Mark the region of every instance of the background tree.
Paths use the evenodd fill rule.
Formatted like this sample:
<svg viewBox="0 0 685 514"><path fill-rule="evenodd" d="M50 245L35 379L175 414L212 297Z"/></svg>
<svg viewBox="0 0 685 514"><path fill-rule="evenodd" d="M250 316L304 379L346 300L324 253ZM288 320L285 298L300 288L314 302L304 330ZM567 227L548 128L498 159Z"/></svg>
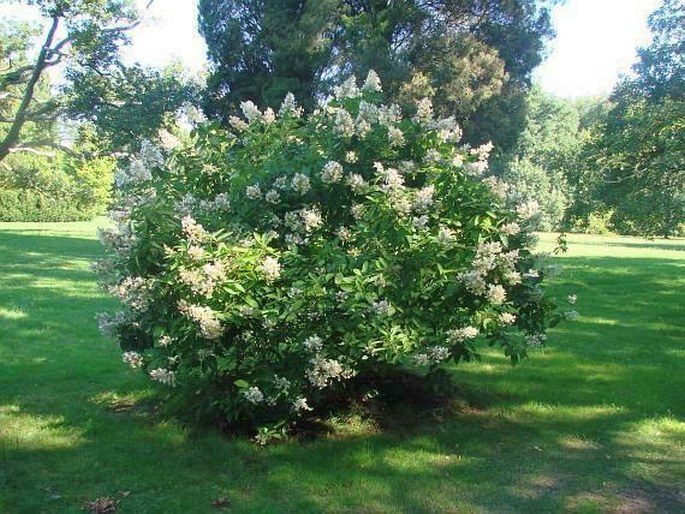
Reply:
<svg viewBox="0 0 685 514"><path fill-rule="evenodd" d="M60 104L51 98L41 102L36 95L36 90L47 69L67 61L77 66L96 69L110 66L117 58L117 48L127 40L125 33L139 22L138 14L131 0L27 0L26 4L36 6L44 18L49 22L35 59L16 63L5 54L7 65L0 78L2 93L17 100L17 104L2 118L7 127L0 144L0 161L7 157L12 149L30 148L46 146L55 146L55 142L23 137L22 131L28 122L54 119ZM30 46L25 42L24 50Z"/></svg>
<svg viewBox="0 0 685 514"><path fill-rule="evenodd" d="M309 109L314 106L324 71L331 58L334 23L340 2L336 0L303 1L299 0L199 0L199 28L207 43L211 72L208 78L204 109L211 116L225 119L237 110L241 101L250 100L276 107L289 90Z"/></svg>
<svg viewBox="0 0 685 514"><path fill-rule="evenodd" d="M473 142L491 139L513 145L522 120L522 100L529 85L531 72L541 60L544 43L552 34L547 5L531 0L469 0L459 1L398 0L391 2L380 0L326 0L322 2L283 0L200 0L200 28L207 42L211 71L204 107L210 116L225 120L245 99L274 108L289 89L310 109L331 92L331 86L353 74L363 77L370 68L380 75L387 96L393 101L408 104L410 94L433 94L436 111L441 115L454 115L466 126L466 139ZM519 102L516 108L508 109L494 100L505 92L507 105ZM468 119L478 119L479 128Z"/></svg>
<svg viewBox="0 0 685 514"><path fill-rule="evenodd" d="M196 99L197 87L178 66L160 70L124 65L119 58L119 47L127 42L127 31L137 25L141 19L134 8L132 0L31 0L23 3L35 7L47 22L43 32L37 27L18 23L0 25L0 138L0 219L7 221L64 221L89 218L104 211L110 200L113 173L118 161L138 151L142 140L159 138L160 130L174 125L175 115L185 103ZM58 89L51 86L47 70L61 64L60 72L65 84Z"/></svg>
<svg viewBox="0 0 685 514"><path fill-rule="evenodd" d="M661 5L649 16L649 26L652 33L652 40L650 45L638 50L638 60L633 69L638 76L633 80L627 81L617 90L617 94L629 84L637 93L654 101L667 97L683 101L685 94L685 2L681 0L664 0Z"/></svg>
<svg viewBox="0 0 685 514"><path fill-rule="evenodd" d="M138 151L143 140L157 141L161 129L169 129L176 124L175 115L186 103L196 104L199 100L199 84L186 73L180 65L173 65L161 70L134 65L128 66L117 64L104 71L85 67L71 68L66 75L69 85L65 89L65 115L71 120L87 124L79 129L79 141L83 145L85 136L92 144L88 151L98 154L134 153Z"/></svg>
<svg viewBox="0 0 685 514"><path fill-rule="evenodd" d="M39 34L38 28L27 23L0 23L0 54L2 61L0 75L0 141L6 140L11 130L15 125L16 115L23 100L23 91L27 78L27 72L30 68L29 55L34 40ZM51 85L48 75L43 75L36 81L32 92L34 105L40 106L40 111L32 113L28 113L23 121L22 129L24 138L29 141L41 141L43 146L57 146L57 133L55 116L48 112L55 106L51 94ZM15 149L30 150L34 152L40 151L32 146L23 146L17 142Z"/></svg>
<svg viewBox="0 0 685 514"><path fill-rule="evenodd" d="M666 0L648 19L653 35L652 44L638 51L638 60L633 68L635 75L622 80L611 95L612 106L608 112L605 121L595 127L596 133L587 148L584 182L592 188L595 201L604 205L606 209L612 211L612 222L619 231L649 235L669 235L682 232L685 221L685 65L685 3L681 0Z"/></svg>
<svg viewBox="0 0 685 514"><path fill-rule="evenodd" d="M510 183L525 200L535 200L539 202L543 213L542 227L546 229L558 228L563 219L573 190L567 178L574 172L576 157L580 148L580 115L570 102L544 93L537 85L531 91L524 104L525 112L524 127L513 150L499 156L493 163L492 168L498 174L503 175L506 182Z"/></svg>

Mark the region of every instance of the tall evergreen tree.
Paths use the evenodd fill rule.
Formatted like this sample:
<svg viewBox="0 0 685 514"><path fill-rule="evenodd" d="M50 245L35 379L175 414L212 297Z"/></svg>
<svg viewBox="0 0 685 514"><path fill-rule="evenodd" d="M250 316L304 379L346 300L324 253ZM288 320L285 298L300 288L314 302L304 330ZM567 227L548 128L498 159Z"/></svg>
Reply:
<svg viewBox="0 0 685 514"><path fill-rule="evenodd" d="M290 90L309 109L322 97L330 93L331 85L353 74L363 76L372 68L380 75L387 96L400 103L411 104L407 99L413 94L433 94L436 110L442 115L455 115L462 123L474 117L499 119L497 123L482 123L490 131L476 130L472 124L465 124L471 139L513 143L522 120L521 108L532 70L541 61L544 43L552 34L547 5L533 0L318 0L200 0L200 28L207 42L211 71L206 99L206 110L212 116L223 118L236 110L241 101L248 100L273 106ZM504 91L507 102L518 103L519 108L509 109L494 102Z"/></svg>
<svg viewBox="0 0 685 514"><path fill-rule="evenodd" d="M319 85L331 55L334 26L339 0L199 0L200 30L206 41L211 68L204 105L205 110L210 116L224 118L235 111L243 100L251 100L264 105L276 106L289 90L309 109L314 106Z"/></svg>

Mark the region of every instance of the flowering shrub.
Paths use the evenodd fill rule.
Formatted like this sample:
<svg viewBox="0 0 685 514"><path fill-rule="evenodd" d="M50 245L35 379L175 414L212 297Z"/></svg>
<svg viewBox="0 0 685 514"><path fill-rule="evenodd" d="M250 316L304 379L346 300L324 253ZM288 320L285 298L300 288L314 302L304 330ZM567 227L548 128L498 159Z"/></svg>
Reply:
<svg viewBox="0 0 685 514"><path fill-rule="evenodd" d="M231 423L248 423L255 427L292 420L321 404L329 391L344 387L349 378L393 367L433 369L446 363L474 359L481 344L499 345L514 363L526 356L528 347L544 344L546 327L560 319L542 290L543 274L530 250L537 204L509 205L507 186L493 178L482 179L491 145L474 148L458 145L461 131L453 119L434 120L430 99L421 100L412 116L404 116L396 105L382 105L378 78L372 71L360 90L351 78L323 108L306 117L289 94L278 112L243 103L244 118L232 117L230 130L205 125L195 132L193 145L176 151L167 159L150 147L115 179L121 193L112 215L117 226L100 234L110 256L96 265L102 284L124 303L121 311L99 317L102 332L119 338L127 364L142 370L198 414Z"/></svg>

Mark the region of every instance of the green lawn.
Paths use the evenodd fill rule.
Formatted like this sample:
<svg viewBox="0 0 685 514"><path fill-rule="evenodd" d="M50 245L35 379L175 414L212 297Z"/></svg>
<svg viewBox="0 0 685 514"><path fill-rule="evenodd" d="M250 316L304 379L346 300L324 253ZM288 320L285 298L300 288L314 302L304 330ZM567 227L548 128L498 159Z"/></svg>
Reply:
<svg viewBox="0 0 685 514"><path fill-rule="evenodd" d="M514 369L498 355L487 354L481 363L460 366L453 371L466 399L453 409L421 414L421 420L384 431L363 420L341 420L340 431L309 443L294 441L265 448L215 433L194 433L156 415L142 400L150 394L148 382L122 364L116 344L99 336L93 316L114 303L97 289L88 265L100 252L92 223L38 225L0 223L0 513L81 512L83 503L104 496L121 499L119 513L253 512L257 513L514 512L685 512L685 241L649 241L627 237L569 236L570 250L561 260L566 269L551 289L561 297L577 292L579 320L556 329L550 336L549 347ZM229 500L225 510L211 505L220 496ZM553 237L543 235L543 245L550 245Z"/></svg>

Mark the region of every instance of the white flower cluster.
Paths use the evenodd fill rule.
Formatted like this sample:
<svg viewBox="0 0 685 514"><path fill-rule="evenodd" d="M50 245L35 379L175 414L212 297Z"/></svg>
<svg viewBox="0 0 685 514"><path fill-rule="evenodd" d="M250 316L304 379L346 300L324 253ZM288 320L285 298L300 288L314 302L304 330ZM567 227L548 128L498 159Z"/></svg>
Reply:
<svg viewBox="0 0 685 514"><path fill-rule="evenodd" d="M246 389L242 393L246 400L251 403L255 405L262 403L264 400L264 395L260 389L255 386L253 386Z"/></svg>
<svg viewBox="0 0 685 514"><path fill-rule="evenodd" d="M294 95L290 92L288 92L285 97L280 107L278 112L279 116L286 116L288 115L297 118L301 117L303 113L303 109L297 105Z"/></svg>
<svg viewBox="0 0 685 514"><path fill-rule="evenodd" d="M499 314L499 321L504 325L510 325L514 323L515 323L516 319L517 319L516 315L513 314L508 312L503 312Z"/></svg>
<svg viewBox="0 0 685 514"><path fill-rule="evenodd" d="M272 108L268 107L264 112L263 117L264 124L265 123L268 125L273 124L276 120L276 116Z"/></svg>
<svg viewBox="0 0 685 514"><path fill-rule="evenodd" d="M412 223L414 227L418 229L422 229L426 227L429 223L429 219L428 215L423 214L425 215L417 216L416 216L412 218Z"/></svg>
<svg viewBox="0 0 685 514"><path fill-rule="evenodd" d="M470 326L465 327L457 329L453 329L447 332L449 342L455 344L460 343L468 339L473 339L479 335L479 331L476 327Z"/></svg>
<svg viewBox="0 0 685 514"><path fill-rule="evenodd" d="M487 284L483 276L476 270L467 270L457 274L457 280L463 283L466 288L471 292L478 295L484 294L487 288Z"/></svg>
<svg viewBox="0 0 685 514"><path fill-rule="evenodd" d="M321 211L316 207L310 207L296 211L287 212L284 217L284 222L287 227L294 232L299 233L310 233L323 226L323 218L321 215ZM302 238L293 238L293 240L302 242Z"/></svg>
<svg viewBox="0 0 685 514"><path fill-rule="evenodd" d="M164 155L157 145L156 145L151 141L146 139L142 141L139 154L139 158L147 168L153 168L163 166L165 161Z"/></svg>
<svg viewBox="0 0 685 514"><path fill-rule="evenodd" d="M320 209L313 207L311 208L306 208L299 211L301 226L305 232L309 233L319 228L323 225L323 220Z"/></svg>
<svg viewBox="0 0 685 514"><path fill-rule="evenodd" d="M292 179L292 186L295 191L302 195L306 194L310 189L311 187L309 178L305 175L300 173L296 173Z"/></svg>
<svg viewBox="0 0 685 514"><path fill-rule="evenodd" d="M501 256L504 249L499 241L494 241L488 242L482 241L476 250L476 256L473 260L473 267L478 270L482 275L496 268L498 262L498 258Z"/></svg>
<svg viewBox="0 0 685 514"><path fill-rule="evenodd" d="M356 77L351 76L339 86L334 86L334 95L337 100L343 100L349 98L356 98L361 94L356 82Z"/></svg>
<svg viewBox="0 0 685 514"><path fill-rule="evenodd" d="M132 159L130 163L127 167L117 169L114 176L114 186L119 189L147 182L152 179L152 174L141 159Z"/></svg>
<svg viewBox="0 0 685 514"><path fill-rule="evenodd" d="M419 353L414 355L414 360L417 365L421 366L425 366L434 363L436 364L444 361L448 359L450 355L450 352L448 348L443 346L437 346L435 347L429 348L427 352Z"/></svg>
<svg viewBox="0 0 685 514"><path fill-rule="evenodd" d="M265 278L268 283L271 283L275 281L280 277L281 273L281 266L277 258L272 256L268 256L263 259L260 269Z"/></svg>
<svg viewBox="0 0 685 514"><path fill-rule="evenodd" d="M405 140L404 135L399 128L394 126L401 118L401 111L398 105L384 106L378 106L362 99L359 106L359 110L356 121L344 107L327 107L324 111L335 114L334 131L343 137L351 137L355 135L363 139L371 132L374 124L379 124L387 127L389 142L392 147L404 146ZM361 91L357 86L356 79L352 77L334 89L334 95L337 100L341 101L346 99L359 97L363 91L371 93L381 91L382 87L378 76L374 71L370 71Z"/></svg>
<svg viewBox="0 0 685 514"><path fill-rule="evenodd" d="M192 126L196 126L204 123L208 120L201 108L195 106L189 102L185 102L177 112L177 116L184 122Z"/></svg>
<svg viewBox="0 0 685 514"><path fill-rule="evenodd" d="M137 236L132 232L131 227L127 224L119 224L113 228L99 228L97 232L98 238L105 248L115 252L120 255L124 256L129 254L137 242Z"/></svg>
<svg viewBox="0 0 685 514"><path fill-rule="evenodd" d="M362 88L362 91L367 92L375 93L376 92L381 92L382 88L380 79L377 73L373 70L369 70L366 79Z"/></svg>
<svg viewBox="0 0 685 514"><path fill-rule="evenodd" d="M311 411L314 409L313 408L309 406L307 399L304 397L298 397L293 403L293 408L296 412L305 411Z"/></svg>
<svg viewBox="0 0 685 514"><path fill-rule="evenodd" d="M514 222L510 222L512 223L507 223L500 226L500 233L505 235L512 236L520 233L521 229L518 223Z"/></svg>
<svg viewBox="0 0 685 514"><path fill-rule="evenodd" d="M523 220L529 220L535 216L540 212L540 206L536 200L530 200L518 206L516 210L519 217Z"/></svg>
<svg viewBox="0 0 685 514"><path fill-rule="evenodd" d="M188 318L194 321L199 325L202 336L210 340L214 340L220 338L223 333L223 329L213 310L208 307L191 304L182 298L177 305L179 312Z"/></svg>
<svg viewBox="0 0 685 514"><path fill-rule="evenodd" d="M248 123L247 123L240 118L236 116L230 116L229 119L229 124L234 128L240 132L245 130L249 128L249 127Z"/></svg>
<svg viewBox="0 0 685 514"><path fill-rule="evenodd" d="M192 193L186 193L181 199L175 202L173 206L174 212L183 217L192 215L195 211L206 212L218 212L230 210L231 205L228 193L219 193L212 199L197 199Z"/></svg>
<svg viewBox="0 0 685 514"><path fill-rule="evenodd" d="M197 206L198 202L196 198L191 193L187 193L179 200L174 202L173 208L175 213L181 216L192 215L193 209Z"/></svg>
<svg viewBox="0 0 685 514"><path fill-rule="evenodd" d="M500 242L496 241L494 242L481 242L478 247L472 265L481 275L485 275L490 271L495 269L498 262L498 257L503 253L503 248Z"/></svg>
<svg viewBox="0 0 685 514"><path fill-rule="evenodd" d="M391 106L382 105L377 107L377 119L379 124L388 128L388 129L395 124L402 120L402 112L400 107L396 104L389 105Z"/></svg>
<svg viewBox="0 0 685 514"><path fill-rule="evenodd" d="M133 351L129 351L122 354L122 358L123 362L130 366L133 370L139 368L143 365L144 361L143 357L137 352Z"/></svg>
<svg viewBox="0 0 685 514"><path fill-rule="evenodd" d="M131 323L129 316L124 311L119 311L114 313L98 313L96 316L99 330L104 337L116 337L120 328Z"/></svg>
<svg viewBox="0 0 685 514"><path fill-rule="evenodd" d="M359 174L355 173L351 173L346 179L346 183L354 193L362 193L367 186L366 182L363 177Z"/></svg>
<svg viewBox="0 0 685 514"><path fill-rule="evenodd" d="M163 128L158 130L158 138L162 147L166 150L169 151L179 147L182 143L180 139L173 133Z"/></svg>
<svg viewBox="0 0 685 514"><path fill-rule="evenodd" d="M400 147L404 146L406 141L403 132L398 128L391 125L388 129L388 140L390 147Z"/></svg>
<svg viewBox="0 0 685 514"><path fill-rule="evenodd" d="M358 128L361 121L366 121L370 128L370 125L378 122L378 107L374 104L362 100L360 103L358 115L356 121Z"/></svg>
<svg viewBox="0 0 685 514"><path fill-rule="evenodd" d="M441 119L436 120L429 124L430 128L438 132L438 136L441 142L456 144L461 140L462 135L462 131L453 116Z"/></svg>
<svg viewBox="0 0 685 514"><path fill-rule="evenodd" d="M483 161L487 161L489 158L489 156L494 147L492 142L488 142L475 149L471 149L470 152L473 155L477 156L479 160Z"/></svg>
<svg viewBox="0 0 685 514"><path fill-rule="evenodd" d="M175 340L171 337L168 335L164 335L159 338L158 343L159 346L164 348L165 347L169 347Z"/></svg>
<svg viewBox="0 0 685 514"><path fill-rule="evenodd" d="M457 238L456 232L448 227L440 226L438 231L437 238L438 243L443 246L448 247L454 244Z"/></svg>
<svg viewBox="0 0 685 514"><path fill-rule="evenodd" d="M323 339L318 336L314 335L309 337L303 342L303 346L306 350L310 352L315 353L319 352L323 347Z"/></svg>
<svg viewBox="0 0 685 514"><path fill-rule="evenodd" d="M388 316L392 311L392 306L390 302L386 300L380 300L375 302L371 305L371 309L373 313L379 316Z"/></svg>
<svg viewBox="0 0 685 514"><path fill-rule="evenodd" d="M509 193L510 193L511 189L510 185L495 176L488 176L481 181L485 184L495 197L502 201L506 200Z"/></svg>
<svg viewBox="0 0 685 514"><path fill-rule="evenodd" d="M354 120L348 111L342 108L337 110L336 114L334 130L342 137L350 137L354 135L356 131L356 128Z"/></svg>
<svg viewBox="0 0 685 514"><path fill-rule="evenodd" d="M268 191L265 195L265 200L269 203L273 204L277 204L281 201L281 197L279 192L277 190L273 189Z"/></svg>
<svg viewBox="0 0 685 514"><path fill-rule="evenodd" d="M499 284L488 284L487 277L491 272L496 271L503 281L512 286L521 282L521 275L515 268L519 255L518 249L505 253L500 242L481 242L478 247L472 263L473 269L459 273L457 277L471 293L479 295L485 295L493 304L498 305L504 302L507 296L505 288ZM500 280L497 276L493 280Z"/></svg>
<svg viewBox="0 0 685 514"><path fill-rule="evenodd" d="M540 334L532 334L526 337L526 341L529 346L534 347L538 347L543 346L547 338L546 334Z"/></svg>
<svg viewBox="0 0 685 514"><path fill-rule="evenodd" d="M204 264L201 268L194 269L180 268L178 272L178 277L181 283L189 287L194 294L209 298L212 296L216 286L226 279L226 271L224 265L219 261Z"/></svg>
<svg viewBox="0 0 685 514"><path fill-rule="evenodd" d="M251 101L245 101L240 104L241 110L244 116L248 121L249 125L250 124L256 121L260 121L263 119L263 115L256 105Z"/></svg>
<svg viewBox="0 0 685 514"><path fill-rule="evenodd" d="M273 379L273 383L275 388L280 391L285 392L291 387L291 383L287 378L278 376L279 375L275 375Z"/></svg>
<svg viewBox="0 0 685 514"><path fill-rule="evenodd" d="M104 289L107 290L109 286L119 281L119 274L114 261L108 257L103 259L99 259L91 263L90 266L91 270L96 274L98 285Z"/></svg>
<svg viewBox="0 0 685 514"><path fill-rule="evenodd" d="M247 198L254 200L260 199L262 195L262 193L259 184L252 184L254 185L247 186L246 189L245 194Z"/></svg>
<svg viewBox="0 0 685 514"><path fill-rule="evenodd" d="M398 170L394 168L385 168L382 163L376 162L374 165L377 175L382 182L381 189L385 192L403 190L404 188L404 178Z"/></svg>
<svg viewBox="0 0 685 514"><path fill-rule="evenodd" d="M147 309L149 302L149 290L151 286L150 281L141 277L127 277L120 282L108 288L108 292L116 297L132 310L141 312Z"/></svg>
<svg viewBox="0 0 685 514"><path fill-rule="evenodd" d="M317 355L310 360L311 367L306 372L307 379L315 387L322 389L330 385L333 381L347 379L351 378L355 374L352 370L347 368L337 360L324 358L321 355Z"/></svg>
<svg viewBox="0 0 685 514"><path fill-rule="evenodd" d="M186 215L181 219L182 228L183 232L187 238L189 242L194 243L200 243L207 237L207 233L201 224L199 224L191 215Z"/></svg>
<svg viewBox="0 0 685 514"><path fill-rule="evenodd" d="M196 245L189 245L186 252L188 257L193 261L200 261L205 258L206 252L203 247Z"/></svg>
<svg viewBox="0 0 685 514"><path fill-rule="evenodd" d="M507 293L505 289L502 285L496 284L488 284L487 297L493 305L500 305L506 301L507 297Z"/></svg>
<svg viewBox="0 0 685 514"><path fill-rule="evenodd" d="M417 102L417 111L414 117L413 116L413 121L421 125L428 126L432 122L433 118L433 106L431 98L423 98Z"/></svg>
<svg viewBox="0 0 685 514"><path fill-rule="evenodd" d="M329 184L338 183L342 180L344 171L343 170L343 166L339 163L335 161L328 161L324 167L321 174L321 178L322 182Z"/></svg>
<svg viewBox="0 0 685 514"><path fill-rule="evenodd" d="M174 371L168 369L162 368L157 368L149 371L149 376L151 380L159 382L165 385L173 387L176 381L176 375Z"/></svg>
<svg viewBox="0 0 685 514"><path fill-rule="evenodd" d="M488 168L488 161L489 155L493 147L492 143L489 142L474 149L470 149L469 153L478 159L474 162L468 162L463 165L465 170L473 176L481 176Z"/></svg>
<svg viewBox="0 0 685 514"><path fill-rule="evenodd" d="M228 193L219 193L211 200L207 199L203 199L198 202L198 206L200 210L205 212L218 211L226 211L230 209L231 205Z"/></svg>
<svg viewBox="0 0 685 514"><path fill-rule="evenodd" d="M416 192L413 203L412 207L415 211L420 212L424 212L428 211L434 202L435 187L432 185L423 187L423 188Z"/></svg>

